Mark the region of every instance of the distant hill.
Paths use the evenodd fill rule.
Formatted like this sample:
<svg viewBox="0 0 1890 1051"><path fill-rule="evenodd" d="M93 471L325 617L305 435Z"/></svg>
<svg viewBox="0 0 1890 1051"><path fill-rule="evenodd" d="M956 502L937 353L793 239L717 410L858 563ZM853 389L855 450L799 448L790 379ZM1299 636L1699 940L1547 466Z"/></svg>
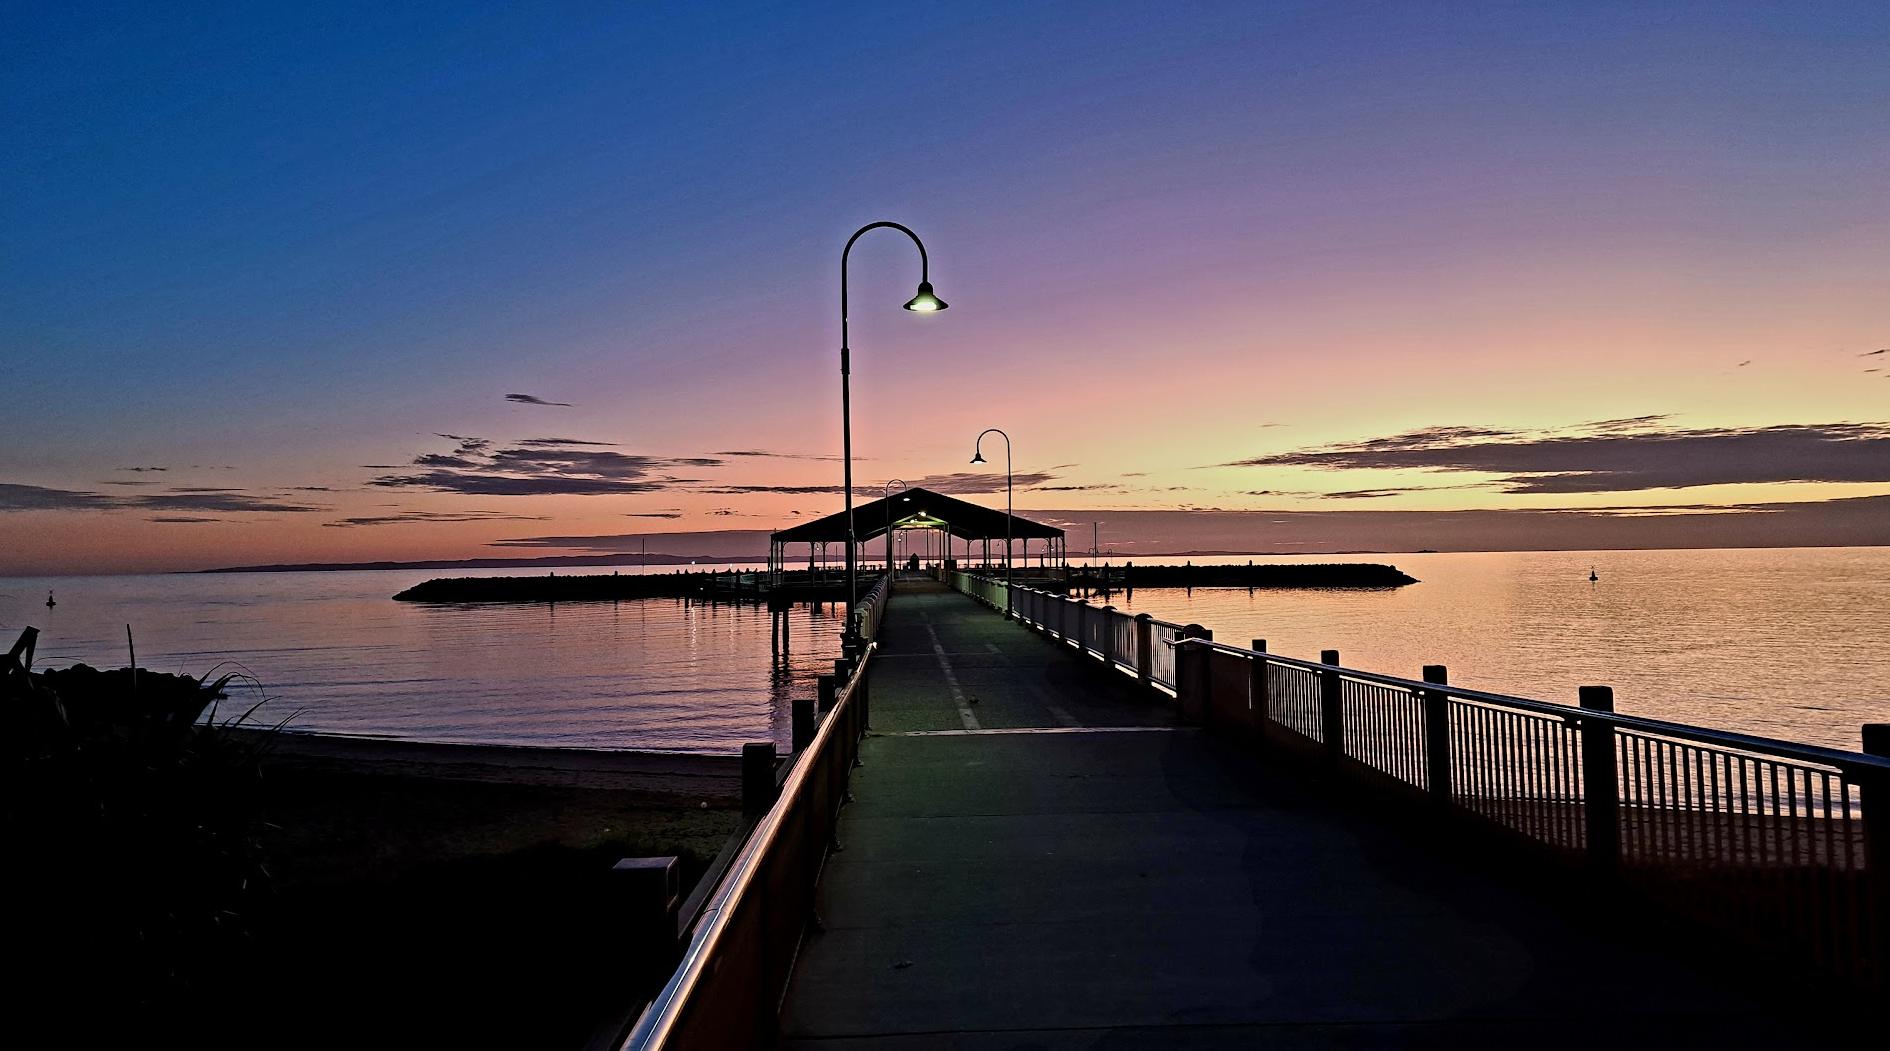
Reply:
<svg viewBox="0 0 1890 1051"><path fill-rule="evenodd" d="M474 569L648 565L673 566L695 564L766 563L766 555L738 556L685 556L655 553L645 555L641 553L579 556L549 556L529 558L479 558L452 560L386 561L352 563L319 563L275 564L227 567L193 571L197 573L294 572L359 571L365 570Z"/></svg>

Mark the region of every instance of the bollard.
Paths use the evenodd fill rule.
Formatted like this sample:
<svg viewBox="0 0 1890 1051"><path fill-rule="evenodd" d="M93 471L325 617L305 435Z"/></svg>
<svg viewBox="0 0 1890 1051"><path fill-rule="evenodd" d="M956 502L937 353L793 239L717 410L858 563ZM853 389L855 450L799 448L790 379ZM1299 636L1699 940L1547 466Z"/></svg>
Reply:
<svg viewBox="0 0 1890 1051"><path fill-rule="evenodd" d="M1440 804L1449 802L1452 790L1451 753L1449 735L1449 705L1447 693L1441 691L1425 691L1421 694L1425 724L1426 760L1429 783L1428 788L1431 798ZM1422 671L1423 682L1444 685L1448 683L1447 668L1442 665L1424 665Z"/></svg>
<svg viewBox="0 0 1890 1051"><path fill-rule="evenodd" d="M846 683L851 679L851 662L844 658L835 658L833 662L833 673L837 681L838 688L843 689Z"/></svg>
<svg viewBox="0 0 1890 1051"><path fill-rule="evenodd" d="M813 740L817 724L813 698L797 697L791 700L791 738L793 751L797 756L804 751Z"/></svg>
<svg viewBox="0 0 1890 1051"><path fill-rule="evenodd" d="M742 797L744 814L753 817L766 813L772 806L778 794L778 788L775 778L776 749L772 742L746 743L742 750Z"/></svg>
<svg viewBox="0 0 1890 1051"><path fill-rule="evenodd" d="M1598 871L1612 871L1618 866L1621 850L1615 737L1612 725L1598 719L1582 719L1581 724L1583 793L1588 857ZM1578 691L1580 707L1592 711L1612 713L1615 709L1612 688L1605 686L1582 686Z"/></svg>
<svg viewBox="0 0 1890 1051"><path fill-rule="evenodd" d="M1268 663L1264 656L1256 656L1250 660L1249 706L1254 715L1253 720L1256 743L1265 745L1267 724L1271 717L1270 708L1270 682L1268 672ZM1251 639L1250 648L1257 654L1264 654L1268 651L1266 639Z"/></svg>
<svg viewBox="0 0 1890 1051"><path fill-rule="evenodd" d="M1145 613L1140 613L1134 616L1136 644L1136 670L1138 683L1146 688L1151 682L1152 652L1152 615Z"/></svg>
<svg viewBox="0 0 1890 1051"><path fill-rule="evenodd" d="M832 710L836 702L838 694L837 681L832 675L819 675L816 680L819 710L824 713Z"/></svg>
<svg viewBox="0 0 1890 1051"><path fill-rule="evenodd" d="M1339 650L1321 650L1320 663L1332 666L1319 672L1323 737L1329 759L1335 762L1344 754L1344 726L1341 679L1337 669L1340 659Z"/></svg>

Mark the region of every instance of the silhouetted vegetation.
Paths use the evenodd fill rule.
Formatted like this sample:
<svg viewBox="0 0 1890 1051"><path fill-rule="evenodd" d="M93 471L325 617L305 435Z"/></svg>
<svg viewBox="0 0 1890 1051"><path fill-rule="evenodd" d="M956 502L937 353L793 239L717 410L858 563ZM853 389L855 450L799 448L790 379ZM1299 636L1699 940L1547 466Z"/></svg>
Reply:
<svg viewBox="0 0 1890 1051"><path fill-rule="evenodd" d="M118 1024L145 1024L188 1003L222 995L249 939L251 921L270 881L261 846L263 823L259 752L268 738L237 738L215 715L229 677L211 681L134 669L102 671L83 665L40 673L30 671L33 635L30 628L0 668L0 698L11 722L4 753L7 774L6 839L17 880L11 944L15 960L29 962L22 1004L50 1019L74 1011L93 1033Z"/></svg>

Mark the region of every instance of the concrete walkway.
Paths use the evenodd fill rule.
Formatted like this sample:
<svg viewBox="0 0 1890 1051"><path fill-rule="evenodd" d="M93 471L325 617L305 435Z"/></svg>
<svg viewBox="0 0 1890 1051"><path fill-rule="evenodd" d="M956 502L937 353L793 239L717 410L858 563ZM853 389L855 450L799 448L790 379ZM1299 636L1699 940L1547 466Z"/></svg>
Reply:
<svg viewBox="0 0 1890 1051"><path fill-rule="evenodd" d="M873 677L872 732L820 891L821 926L803 945L783 1012L784 1045L799 1048L1445 1047L1754 1046L1779 1026L1758 1012L1764 980L1722 983L1651 947L1613 938L1607 922L1557 910L1547 895L1512 886L1312 792L1303 776L1270 771L1230 746L1183 726L1104 670L1086 667L1057 646L936 585L902 584L892 603Z"/></svg>

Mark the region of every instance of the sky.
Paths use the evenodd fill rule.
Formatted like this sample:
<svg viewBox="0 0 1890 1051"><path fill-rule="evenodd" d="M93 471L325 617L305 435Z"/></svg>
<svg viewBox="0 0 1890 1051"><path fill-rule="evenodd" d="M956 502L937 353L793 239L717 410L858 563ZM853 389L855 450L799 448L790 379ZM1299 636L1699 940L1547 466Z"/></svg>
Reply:
<svg viewBox="0 0 1890 1051"><path fill-rule="evenodd" d="M13 4L0 47L0 574L176 570L248 564L623 551L627 535L773 528L839 509L839 258L860 225L894 219L924 237L943 314L900 311L919 277L914 246L891 230L865 235L851 256L854 475L869 496L894 477L1003 506L1002 442L970 466L973 436L995 425L1013 437L1019 510L1073 522L1114 517L1180 549L1328 550L1540 546L1890 543L1890 6L1857 4L481 4Z"/></svg>

